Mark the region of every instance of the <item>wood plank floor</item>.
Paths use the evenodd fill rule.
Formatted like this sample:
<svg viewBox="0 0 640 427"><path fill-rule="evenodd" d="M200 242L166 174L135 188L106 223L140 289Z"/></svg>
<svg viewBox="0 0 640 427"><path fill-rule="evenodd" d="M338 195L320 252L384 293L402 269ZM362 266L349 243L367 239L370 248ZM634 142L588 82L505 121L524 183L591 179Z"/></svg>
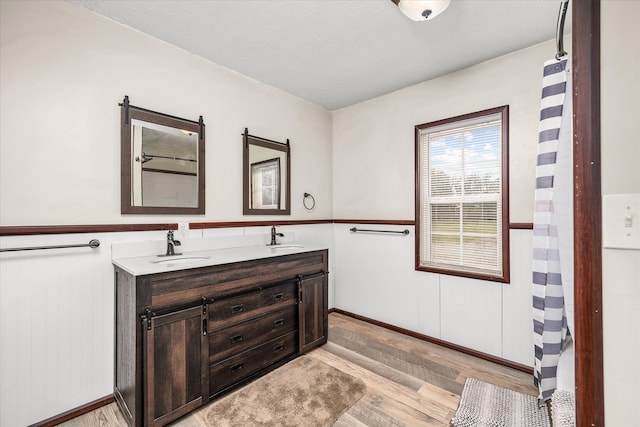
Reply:
<svg viewBox="0 0 640 427"><path fill-rule="evenodd" d="M537 395L537 390L533 387L531 375L467 355L336 313L329 315L329 343L307 354L362 380L367 385L367 392L363 398L341 416L333 426L340 427L369 426L373 427L404 426L447 426L457 407L466 377L471 377L527 394ZM127 426L116 404L113 403L60 425L67 427L104 427ZM197 417L189 414L171 425L175 427L204 427Z"/></svg>

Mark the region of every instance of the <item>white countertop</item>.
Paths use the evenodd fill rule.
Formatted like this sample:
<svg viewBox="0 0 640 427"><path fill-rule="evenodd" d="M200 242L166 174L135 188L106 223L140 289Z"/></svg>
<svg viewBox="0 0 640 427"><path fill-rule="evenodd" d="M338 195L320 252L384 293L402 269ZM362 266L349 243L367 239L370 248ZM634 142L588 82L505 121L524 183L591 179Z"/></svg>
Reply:
<svg viewBox="0 0 640 427"><path fill-rule="evenodd" d="M261 259L320 250L327 249L326 247L300 244L283 244L274 246L260 245L238 247L187 252L180 255L166 257L157 255L116 259L112 260L113 264L136 276L188 269L226 264L257 259Z"/></svg>

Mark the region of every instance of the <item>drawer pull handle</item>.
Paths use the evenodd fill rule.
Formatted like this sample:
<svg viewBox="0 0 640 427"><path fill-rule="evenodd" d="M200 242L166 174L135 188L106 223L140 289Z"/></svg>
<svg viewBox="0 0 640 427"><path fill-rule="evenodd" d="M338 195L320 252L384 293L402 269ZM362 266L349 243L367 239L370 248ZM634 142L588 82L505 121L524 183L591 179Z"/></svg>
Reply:
<svg viewBox="0 0 640 427"><path fill-rule="evenodd" d="M233 373L237 372L243 369L243 363L239 363L230 367L230 371Z"/></svg>
<svg viewBox="0 0 640 427"><path fill-rule="evenodd" d="M235 335L230 338L231 342L231 344L235 344L240 342L243 341L243 335Z"/></svg>
<svg viewBox="0 0 640 427"><path fill-rule="evenodd" d="M274 321L274 328L280 327L280 326L284 325L284 319L282 318Z"/></svg>
<svg viewBox="0 0 640 427"><path fill-rule="evenodd" d="M275 347L274 346L273 353L277 353L283 350L284 349L284 345L282 344L280 344Z"/></svg>
<svg viewBox="0 0 640 427"><path fill-rule="evenodd" d="M278 293L280 294L276 294L273 298L273 302L275 303L283 301L284 297L283 293Z"/></svg>
<svg viewBox="0 0 640 427"><path fill-rule="evenodd" d="M232 314L241 313L244 311L243 305L236 305L231 307L231 312Z"/></svg>

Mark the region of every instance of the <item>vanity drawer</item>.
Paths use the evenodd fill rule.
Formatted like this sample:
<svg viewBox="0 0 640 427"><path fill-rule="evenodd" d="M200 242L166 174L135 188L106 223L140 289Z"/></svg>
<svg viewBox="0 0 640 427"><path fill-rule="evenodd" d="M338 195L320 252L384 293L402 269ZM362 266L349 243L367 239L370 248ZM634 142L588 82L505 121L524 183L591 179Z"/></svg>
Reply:
<svg viewBox="0 0 640 427"><path fill-rule="evenodd" d="M268 341L297 329L297 306L294 305L254 320L246 322L208 334L210 361L212 363L222 360Z"/></svg>
<svg viewBox="0 0 640 427"><path fill-rule="evenodd" d="M298 348L297 331L293 331L283 336L277 338L257 347L213 365L209 366L210 396L274 363L295 353Z"/></svg>
<svg viewBox="0 0 640 427"><path fill-rule="evenodd" d="M214 331L248 320L285 307L294 305L298 302L297 293L297 286L295 282L289 282L239 296L219 300L212 302L208 307L209 324L208 329Z"/></svg>

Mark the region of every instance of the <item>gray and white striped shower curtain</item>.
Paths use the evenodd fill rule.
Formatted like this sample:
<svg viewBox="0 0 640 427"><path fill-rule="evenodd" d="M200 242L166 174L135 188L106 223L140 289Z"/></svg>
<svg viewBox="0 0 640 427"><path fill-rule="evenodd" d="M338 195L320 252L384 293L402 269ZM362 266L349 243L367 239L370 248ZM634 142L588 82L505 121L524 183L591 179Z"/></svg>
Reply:
<svg viewBox="0 0 640 427"><path fill-rule="evenodd" d="M563 289L563 276L561 270L558 223L556 213L557 197L554 201L554 189L558 179L557 163L559 144L568 144L570 150L570 141L561 139L561 128L564 120L571 120L570 115L566 118L565 100L570 103L571 99L565 96L567 88L567 59L547 61L544 67L539 129L534 216L533 245L533 290L533 322L535 357L534 382L539 390L539 405L550 399L557 385L557 370L561 352L570 338L565 307L565 295Z"/></svg>

